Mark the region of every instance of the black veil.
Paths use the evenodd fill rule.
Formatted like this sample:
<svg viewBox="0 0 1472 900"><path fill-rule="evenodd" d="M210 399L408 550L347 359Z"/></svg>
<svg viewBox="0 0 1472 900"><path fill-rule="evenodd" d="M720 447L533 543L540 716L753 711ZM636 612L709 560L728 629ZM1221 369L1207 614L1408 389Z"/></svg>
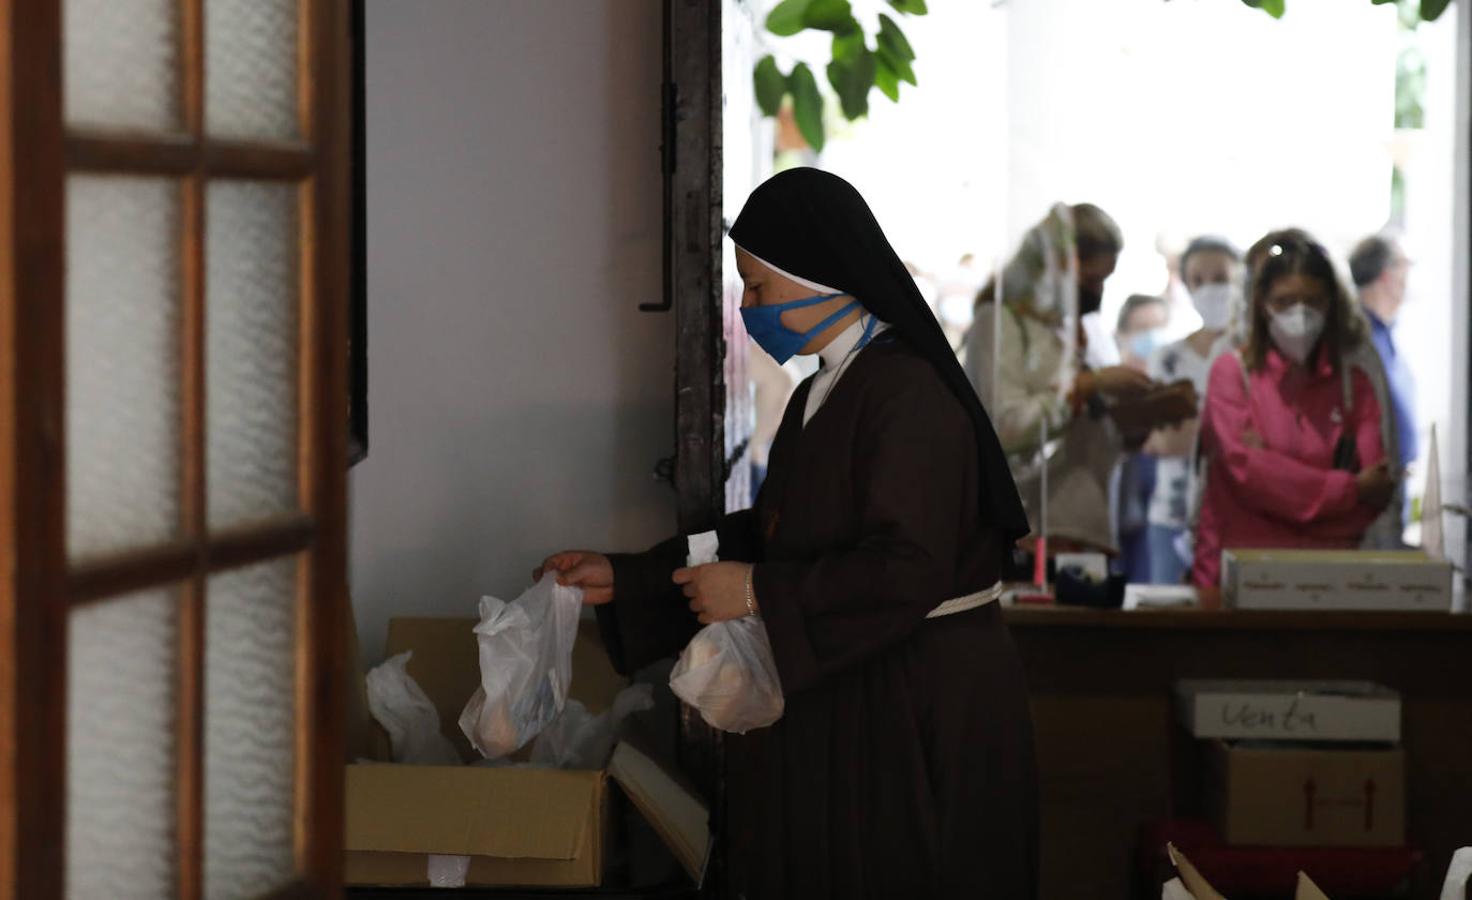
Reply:
<svg viewBox="0 0 1472 900"><path fill-rule="evenodd" d="M741 248L780 269L851 294L870 312L892 328L934 366L971 417L975 430L981 478L981 521L994 525L1010 540L1025 536L1030 528L1003 450L991 423L940 326L858 190L840 177L814 168L795 168L775 175L754 190L730 230L730 237Z"/></svg>

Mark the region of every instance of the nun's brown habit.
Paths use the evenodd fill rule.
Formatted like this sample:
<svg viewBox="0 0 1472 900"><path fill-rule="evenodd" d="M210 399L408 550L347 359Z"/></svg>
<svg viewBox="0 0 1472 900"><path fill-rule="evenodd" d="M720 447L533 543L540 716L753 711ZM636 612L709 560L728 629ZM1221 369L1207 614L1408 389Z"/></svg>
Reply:
<svg viewBox="0 0 1472 900"><path fill-rule="evenodd" d="M721 558L755 562L754 584L786 696L785 716L771 727L728 739L726 850L736 888L748 900L903 897L1027 899L1035 895L1037 810L1031 727L1020 664L996 603L932 620L925 615L944 601L986 589L997 581L1006 549L1028 526L995 434L935 320L862 199L844 180L811 168L783 172L756 190L730 232L738 246L788 272L847 291L890 327L861 350L805 428L802 421L811 379L792 398L770 454L769 475L754 509L727 515L719 528ZM677 653L699 627L670 574L684 562L685 542L677 537L639 555L613 555L615 599L598 610L610 654L624 672Z"/></svg>

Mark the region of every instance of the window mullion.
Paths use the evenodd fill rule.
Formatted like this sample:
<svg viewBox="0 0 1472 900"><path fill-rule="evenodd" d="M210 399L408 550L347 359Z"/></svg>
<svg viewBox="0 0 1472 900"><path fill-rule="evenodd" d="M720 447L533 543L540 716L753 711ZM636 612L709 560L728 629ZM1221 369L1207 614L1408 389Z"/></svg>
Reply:
<svg viewBox="0 0 1472 900"><path fill-rule="evenodd" d="M192 575L180 593L177 743L178 900L202 900L204 895L205 689L207 549L206 394L206 340L205 181L202 149L204 138L204 0L179 0L183 52L182 109L194 152L194 164L183 185L184 207L181 253L183 286L181 393L183 417L181 459L182 532L195 551Z"/></svg>

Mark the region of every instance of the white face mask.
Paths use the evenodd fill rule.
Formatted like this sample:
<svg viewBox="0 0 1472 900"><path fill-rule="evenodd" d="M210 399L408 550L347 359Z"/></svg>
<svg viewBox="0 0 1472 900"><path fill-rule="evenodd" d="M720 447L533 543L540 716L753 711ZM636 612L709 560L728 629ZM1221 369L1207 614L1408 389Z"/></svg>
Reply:
<svg viewBox="0 0 1472 900"><path fill-rule="evenodd" d="M1202 285L1190 292L1193 305L1203 320L1203 327L1210 330L1223 330L1230 324L1232 313L1236 302L1237 290L1231 283L1214 283Z"/></svg>
<svg viewBox="0 0 1472 900"><path fill-rule="evenodd" d="M1269 332L1276 346L1283 354L1296 363L1303 364L1318 342L1325 325L1325 314L1302 303L1297 303L1287 309L1271 314Z"/></svg>

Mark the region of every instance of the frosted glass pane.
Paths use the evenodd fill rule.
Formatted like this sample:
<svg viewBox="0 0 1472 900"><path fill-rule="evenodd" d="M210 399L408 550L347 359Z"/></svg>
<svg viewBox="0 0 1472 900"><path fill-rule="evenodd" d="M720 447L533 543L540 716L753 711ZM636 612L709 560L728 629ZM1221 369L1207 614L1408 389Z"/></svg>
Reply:
<svg viewBox="0 0 1472 900"><path fill-rule="evenodd" d="M74 176L67 183L67 404L68 542L73 559L164 541L177 535L179 509L180 428L179 355L179 196L176 184L162 179Z"/></svg>
<svg viewBox="0 0 1472 900"><path fill-rule="evenodd" d="M64 0L64 70L66 119L69 125L127 129L172 130L179 126L179 3L174 0Z"/></svg>
<svg viewBox="0 0 1472 900"><path fill-rule="evenodd" d="M258 897L290 880L294 872L293 831L295 708L295 560L285 559L215 576L209 583L207 603L205 861L206 897L210 900L244 900Z"/></svg>
<svg viewBox="0 0 1472 900"><path fill-rule="evenodd" d="M241 138L292 138L298 136L297 105L298 8L296 0L206 0L206 124L211 135Z"/></svg>
<svg viewBox="0 0 1472 900"><path fill-rule="evenodd" d="M296 193L294 186L270 183L220 181L208 185L207 218L208 437L209 520L212 528L296 509L297 363L298 355Z"/></svg>
<svg viewBox="0 0 1472 900"><path fill-rule="evenodd" d="M66 896L78 900L152 900L174 896L175 844L176 601L172 592L148 592L80 608L69 617L68 694Z"/></svg>

